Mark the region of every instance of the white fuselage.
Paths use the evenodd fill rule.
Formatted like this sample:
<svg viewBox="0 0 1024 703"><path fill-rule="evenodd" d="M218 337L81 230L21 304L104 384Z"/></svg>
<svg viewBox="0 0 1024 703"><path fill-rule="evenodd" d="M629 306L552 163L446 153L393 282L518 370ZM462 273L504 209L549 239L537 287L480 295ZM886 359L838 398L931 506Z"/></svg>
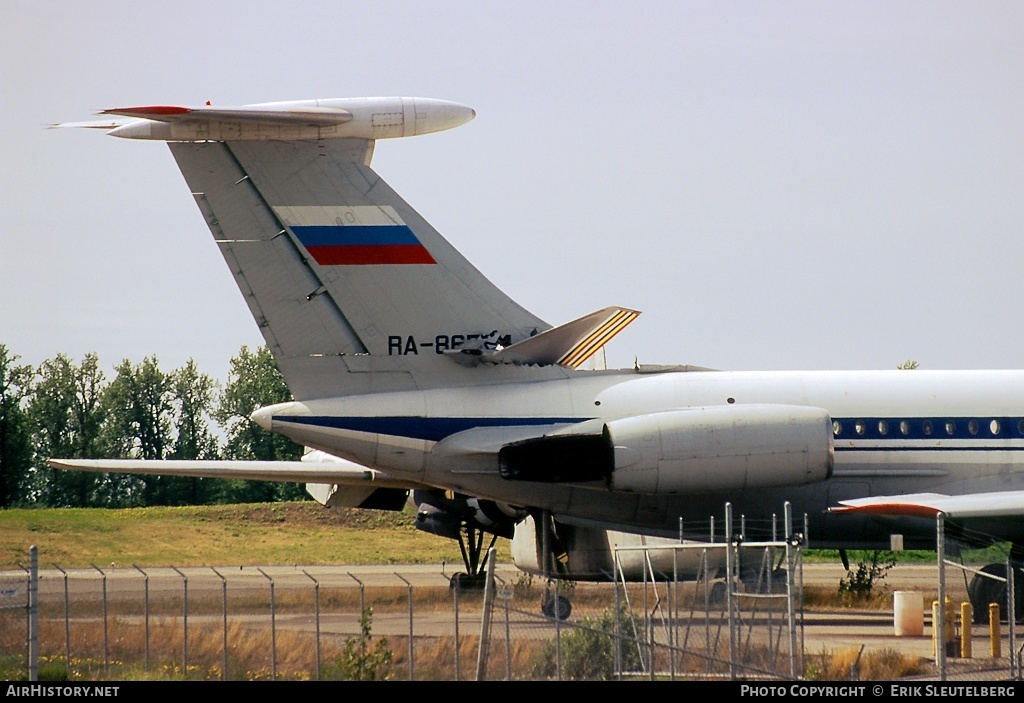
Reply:
<svg viewBox="0 0 1024 703"><path fill-rule="evenodd" d="M847 498L926 492L956 494L1024 488L1024 371L674 372L648 374L631 371L578 372L563 380L479 385L283 404L258 411L262 423L298 441L408 479L499 501L549 510L565 519L628 530L674 534L680 519L700 520L721 512L726 501L751 522L780 514L784 501L792 503L796 515L807 515L813 544L864 544L877 541L893 530L891 524L825 514L826 509ZM705 493L649 494L613 490L599 482L570 485L506 480L499 475L495 451L508 442L588 421L602 422L686 408L737 407L755 404L823 408L833 420L834 467L830 478L805 485Z"/></svg>

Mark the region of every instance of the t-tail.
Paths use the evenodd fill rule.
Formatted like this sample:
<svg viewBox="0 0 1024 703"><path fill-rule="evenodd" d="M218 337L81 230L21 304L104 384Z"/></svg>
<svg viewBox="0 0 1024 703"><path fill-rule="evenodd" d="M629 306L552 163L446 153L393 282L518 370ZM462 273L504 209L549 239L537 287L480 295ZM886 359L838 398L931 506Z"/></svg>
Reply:
<svg viewBox="0 0 1024 703"><path fill-rule="evenodd" d="M418 98L366 98L285 102L229 108L156 105L105 110L102 116L133 118L109 132L112 136L166 141L294 397L302 400L483 382L480 367L547 366L558 373L578 366L638 314L630 309L607 308L555 329L510 299L475 268L369 166L376 140L436 132L464 124L476 116L472 109L450 102ZM94 125L108 130L113 124L108 120Z"/></svg>

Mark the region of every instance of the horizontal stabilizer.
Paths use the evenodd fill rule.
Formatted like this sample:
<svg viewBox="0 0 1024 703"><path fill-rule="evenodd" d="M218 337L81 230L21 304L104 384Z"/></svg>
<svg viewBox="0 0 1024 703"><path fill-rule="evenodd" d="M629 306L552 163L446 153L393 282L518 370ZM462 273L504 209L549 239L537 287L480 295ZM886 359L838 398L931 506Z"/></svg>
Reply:
<svg viewBox="0 0 1024 703"><path fill-rule="evenodd" d="M343 124L352 120L353 116L351 112L342 108L307 106L284 108L266 108L258 106L247 106L216 108L208 106L195 107L154 105L107 109L100 112L101 115L112 115L153 120L162 122L207 121L238 121L277 124L332 126Z"/></svg>
<svg viewBox="0 0 1024 703"><path fill-rule="evenodd" d="M99 129L108 131L123 126L128 123L128 120L95 120L93 121L81 121L58 123L48 125L47 129L63 129L67 128L80 129Z"/></svg>
<svg viewBox="0 0 1024 703"><path fill-rule="evenodd" d="M559 365L576 369L639 316L639 311L616 307L608 307L562 325L552 328L507 347L491 349L466 347L444 352L455 360L466 365L475 365L481 363L531 365Z"/></svg>
<svg viewBox="0 0 1024 703"><path fill-rule="evenodd" d="M466 123L475 117L475 110L451 101L411 97L374 97L370 98L342 98L289 101L225 107L215 106L148 105L110 108L99 112L99 116L129 118L123 121L65 123L53 126L107 128L111 136L130 139L158 140L171 142L252 141L303 141L345 138L371 140L416 136L450 129Z"/></svg>
<svg viewBox="0 0 1024 703"><path fill-rule="evenodd" d="M896 517L936 517L940 512L950 518L992 518L1024 516L1024 491L1003 491L952 496L932 493L882 496L840 501L841 507L829 508L831 513L855 513L881 515Z"/></svg>

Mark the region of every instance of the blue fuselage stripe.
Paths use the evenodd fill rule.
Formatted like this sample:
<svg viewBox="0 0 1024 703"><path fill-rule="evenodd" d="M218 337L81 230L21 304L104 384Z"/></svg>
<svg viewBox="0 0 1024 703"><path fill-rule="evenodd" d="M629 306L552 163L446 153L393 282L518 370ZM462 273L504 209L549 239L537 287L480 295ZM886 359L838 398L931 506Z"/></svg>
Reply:
<svg viewBox="0 0 1024 703"><path fill-rule="evenodd" d="M835 418L839 431L835 433L836 451L883 451L899 450L910 451L982 451L1000 449L1024 450L1024 446L1010 447L1004 443L1009 439L1024 439L1024 418L1013 417L955 418L944 417L928 418ZM562 425L574 424L593 419L588 417L440 417L392 416L388 417L276 416L274 421L432 441L440 441L453 434L478 427ZM933 442L954 440L969 441L970 445L950 446L945 442L942 447L909 444L925 440ZM862 446L865 440L886 443L883 445Z"/></svg>
<svg viewBox="0 0 1024 703"><path fill-rule="evenodd" d="M449 436L465 430L481 427L530 426L569 424L580 422L588 418L511 418L507 417L492 418L430 418L405 416L391 417L336 417L326 416L286 417L276 416L273 421L299 424L433 441L440 441Z"/></svg>

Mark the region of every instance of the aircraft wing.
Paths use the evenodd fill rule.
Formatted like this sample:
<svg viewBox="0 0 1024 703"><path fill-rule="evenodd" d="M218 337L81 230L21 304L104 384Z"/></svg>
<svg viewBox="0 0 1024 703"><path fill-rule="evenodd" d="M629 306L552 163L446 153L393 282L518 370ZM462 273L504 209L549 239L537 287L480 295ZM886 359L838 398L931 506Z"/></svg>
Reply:
<svg viewBox="0 0 1024 703"><path fill-rule="evenodd" d="M54 469L112 473L118 473L306 483L307 492L319 502L327 506L374 508L398 510L405 504L409 490L430 489L434 487L402 479L396 479L382 472L318 451L307 453L301 461L163 460L111 459L49 459L47 464Z"/></svg>
<svg viewBox="0 0 1024 703"><path fill-rule="evenodd" d="M829 508L831 513L855 513L881 515L897 517L936 517L940 512L954 519L1024 517L1024 491L1004 491L958 495L951 495L932 493L884 496L840 501L841 507Z"/></svg>

